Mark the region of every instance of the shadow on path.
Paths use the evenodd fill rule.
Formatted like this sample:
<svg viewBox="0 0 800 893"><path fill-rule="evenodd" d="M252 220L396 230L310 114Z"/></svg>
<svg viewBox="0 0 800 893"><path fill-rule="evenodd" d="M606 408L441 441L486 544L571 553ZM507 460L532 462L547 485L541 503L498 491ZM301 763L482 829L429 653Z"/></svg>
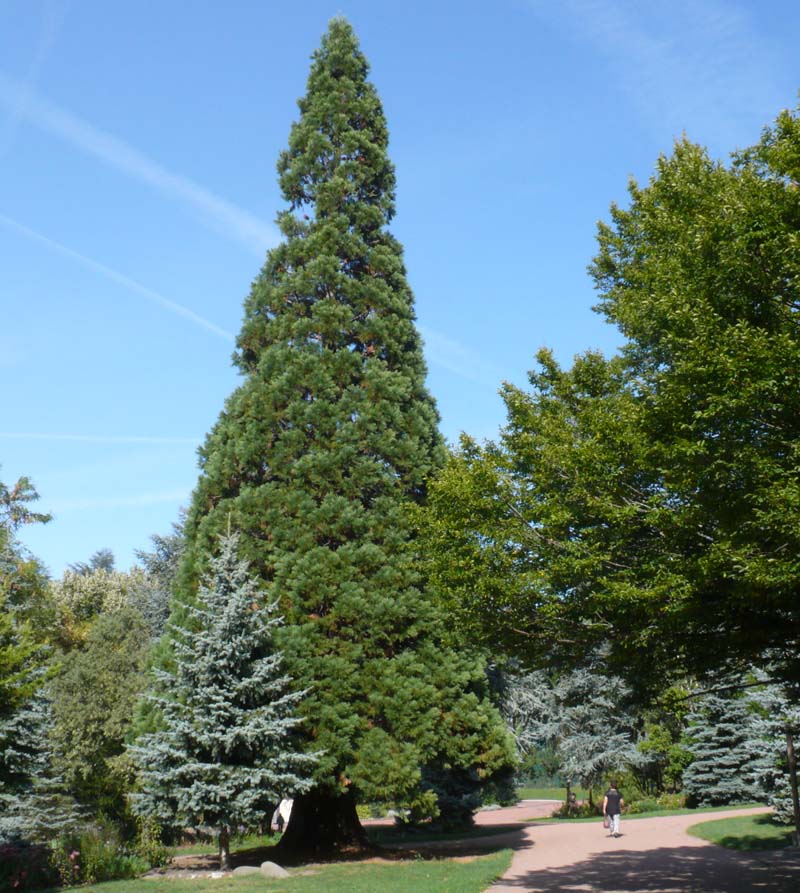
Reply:
<svg viewBox="0 0 800 893"><path fill-rule="evenodd" d="M665 847L642 851L624 850L624 838L619 838L620 849L595 855L569 866L536 870L514 877L504 877L492 890L524 891L554 893L572 893L576 891L604 891L616 893L736 893L758 892L769 893L800 893L800 852L786 850L749 854L730 851L716 846Z"/></svg>

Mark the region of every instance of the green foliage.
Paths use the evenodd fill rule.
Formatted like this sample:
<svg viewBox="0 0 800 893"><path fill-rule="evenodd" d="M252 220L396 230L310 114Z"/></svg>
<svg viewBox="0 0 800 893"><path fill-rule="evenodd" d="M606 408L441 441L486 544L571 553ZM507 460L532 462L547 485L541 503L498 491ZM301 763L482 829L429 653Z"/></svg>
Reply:
<svg viewBox="0 0 800 893"><path fill-rule="evenodd" d="M530 745L537 744L551 748L557 761L559 776L567 782L577 781L588 790L591 800L593 788L597 787L610 772L617 772L637 760L634 717L627 710L629 691L620 679L585 670L575 670L556 678L550 678L543 671L530 674L517 681L517 686L524 685L530 703L537 706L530 710L525 721L525 737Z"/></svg>
<svg viewBox="0 0 800 893"><path fill-rule="evenodd" d="M794 820L787 750L787 733L793 736L796 743L800 738L800 709L795 700L778 686L766 684L761 688L752 689L748 694L748 701L751 712L749 719L751 733L755 739L758 753L754 773L759 786L766 792L767 803L774 808L774 817L779 822L788 823Z"/></svg>
<svg viewBox="0 0 800 893"><path fill-rule="evenodd" d="M612 207L610 223L599 226L599 252L590 270L600 293L599 312L619 327L627 342L612 360L587 352L565 371L543 350L528 392L504 385L508 422L497 443L481 447L466 439L432 492L425 531L432 547L432 574L451 610L481 636L540 663L573 663L603 642L611 642L610 669L626 674L644 694L659 691L688 671L698 674L732 663L740 669L778 661L778 679L800 681L800 612L796 595L800 581L800 332L796 321L800 302L800 191L797 180L800 133L797 114L784 113L758 146L727 167L711 161L704 150L683 140L659 164L646 187L631 183L629 208Z"/></svg>
<svg viewBox="0 0 800 893"><path fill-rule="evenodd" d="M69 570L80 575L88 575L98 571L114 572L115 568L115 560L112 551L106 547L95 552L87 562L77 562L69 565Z"/></svg>
<svg viewBox="0 0 800 893"><path fill-rule="evenodd" d="M140 591L149 584L144 571L136 567L127 573L100 567L81 571L67 570L59 581L50 582L50 596L58 614L58 643L64 650L82 646L98 618L126 610L136 605Z"/></svg>
<svg viewBox="0 0 800 893"><path fill-rule="evenodd" d="M96 617L81 648L76 648L61 657L60 673L52 680L50 688L55 718L53 739L60 756L65 778L78 799L93 810L130 824L131 817L125 800L133 780L133 771L125 751L125 741L130 729L134 708L145 687L144 667L150 640L149 629L139 613L130 608L123 607ZM98 575L109 576L107 571L96 571L82 580L97 580Z"/></svg>
<svg viewBox="0 0 800 893"><path fill-rule="evenodd" d="M16 539L15 532L19 525L49 520L47 516L33 512L27 505L38 497L29 481L23 477L11 489L0 483L0 840L25 836L40 837L44 828L57 829L62 818L57 813L58 798L51 772L51 756L47 744L48 717L41 691L47 677L46 661L49 655L46 645L52 617L46 595L45 579L38 562L31 558Z"/></svg>
<svg viewBox="0 0 800 893"><path fill-rule="evenodd" d="M425 365L400 246L387 229L394 213L394 171L387 155L388 132L382 108L351 26L334 18L314 58L299 116L277 165L287 208L277 219L285 240L269 253L247 299L235 361L244 376L200 451L201 474L186 522L186 545L173 621L188 624L197 583L219 534L231 526L241 532L241 550L287 620L280 637L289 672L308 693L301 706L308 749L322 752L315 776L316 788L328 798L409 802L431 798L423 780L423 766L450 766L485 777L514 758L495 712L485 701L485 682L475 661L444 647L444 625L423 591L418 545L409 506L424 500L426 480L445 456L434 403L425 387Z"/></svg>
<svg viewBox="0 0 800 893"><path fill-rule="evenodd" d="M602 800L592 802L586 801L572 804L566 803L562 804L551 813L552 817L562 819L580 819L593 818L602 815Z"/></svg>
<svg viewBox="0 0 800 893"><path fill-rule="evenodd" d="M121 840L117 828L112 824L106 822L99 825L89 827L79 833L54 840L50 847L50 859L59 879L59 886L65 887L95 884L99 882L136 877L149 869L151 865L135 848L127 845Z"/></svg>
<svg viewBox="0 0 800 893"><path fill-rule="evenodd" d="M656 812L664 810L669 811L680 810L686 807L687 799L684 794L674 793L666 793L656 798L641 798L633 799L627 803L624 812L631 814L638 814Z"/></svg>

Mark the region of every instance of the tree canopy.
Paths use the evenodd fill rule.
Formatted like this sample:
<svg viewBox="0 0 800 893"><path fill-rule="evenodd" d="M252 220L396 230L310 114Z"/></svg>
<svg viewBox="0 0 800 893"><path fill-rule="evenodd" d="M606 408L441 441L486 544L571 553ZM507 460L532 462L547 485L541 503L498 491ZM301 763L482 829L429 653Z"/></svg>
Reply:
<svg viewBox="0 0 800 893"><path fill-rule="evenodd" d="M651 693L685 672L703 673L723 665L768 666L786 685L800 685L800 386L800 241L800 122L787 111L751 150L737 154L728 166L712 161L704 149L681 139L670 156L661 158L647 186L631 183L628 208L612 207L610 223L599 225L599 251L590 269L601 297L598 309L627 339L619 355L608 359L591 352L577 358L571 368L562 369L549 352L542 351L528 391L504 384L508 421L497 442L480 446L466 438L432 491L425 524L433 555L431 570L447 603L478 631L535 661L570 661L601 644L609 645L611 666Z"/></svg>

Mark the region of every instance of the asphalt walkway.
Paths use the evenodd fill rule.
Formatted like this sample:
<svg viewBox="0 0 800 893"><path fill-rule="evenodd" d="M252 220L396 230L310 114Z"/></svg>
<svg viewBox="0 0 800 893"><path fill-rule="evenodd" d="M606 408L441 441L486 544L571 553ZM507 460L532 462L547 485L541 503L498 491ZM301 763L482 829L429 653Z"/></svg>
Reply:
<svg viewBox="0 0 800 893"><path fill-rule="evenodd" d="M595 823L524 824L493 841L514 847L514 855L510 869L487 893L618 893L800 893L800 853L793 850L741 853L708 843L687 833L687 827L701 822L766 811L760 808L642 819L623 820L620 838L609 837L599 820ZM477 822L488 825L511 824L550 814L554 804L541 801L525 801L516 807L479 813Z"/></svg>

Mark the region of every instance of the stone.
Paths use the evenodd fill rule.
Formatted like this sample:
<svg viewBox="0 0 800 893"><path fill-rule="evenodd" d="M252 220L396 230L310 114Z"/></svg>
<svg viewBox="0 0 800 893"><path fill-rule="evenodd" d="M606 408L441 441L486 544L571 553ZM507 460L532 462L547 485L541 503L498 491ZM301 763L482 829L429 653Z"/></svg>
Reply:
<svg viewBox="0 0 800 893"><path fill-rule="evenodd" d="M258 866L251 866L243 865L245 866L240 866L234 869L232 873L236 876L242 876L259 874L260 870Z"/></svg>
<svg viewBox="0 0 800 893"><path fill-rule="evenodd" d="M287 871L282 867L271 861L266 861L261 864L260 869L261 874L270 878L285 878L290 876L288 871Z"/></svg>

